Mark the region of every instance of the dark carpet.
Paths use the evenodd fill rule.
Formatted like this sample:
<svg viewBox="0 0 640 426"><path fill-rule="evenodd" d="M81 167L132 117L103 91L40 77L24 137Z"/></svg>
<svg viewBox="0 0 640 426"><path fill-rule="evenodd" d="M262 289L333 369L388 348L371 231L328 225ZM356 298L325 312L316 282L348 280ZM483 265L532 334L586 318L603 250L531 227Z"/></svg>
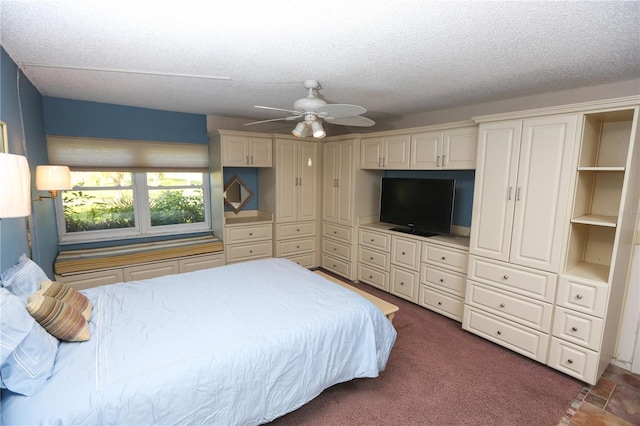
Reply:
<svg viewBox="0 0 640 426"><path fill-rule="evenodd" d="M462 330L462 324L367 285L357 283L352 285L399 306L393 322L398 336L385 370L376 379L357 379L333 386L299 409L273 421L270 425L480 425L556 426L584 384L579 381Z"/></svg>

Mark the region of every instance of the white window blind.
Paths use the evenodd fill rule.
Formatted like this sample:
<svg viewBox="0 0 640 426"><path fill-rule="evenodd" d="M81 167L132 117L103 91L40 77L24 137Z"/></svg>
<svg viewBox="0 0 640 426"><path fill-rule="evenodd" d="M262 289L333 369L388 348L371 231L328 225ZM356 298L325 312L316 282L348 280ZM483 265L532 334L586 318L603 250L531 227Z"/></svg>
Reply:
<svg viewBox="0 0 640 426"><path fill-rule="evenodd" d="M57 136L47 135L47 145L49 164L66 165L73 170L95 170L144 171L181 171L185 170L207 172L209 168L208 149L208 144L181 143L110 139Z"/></svg>

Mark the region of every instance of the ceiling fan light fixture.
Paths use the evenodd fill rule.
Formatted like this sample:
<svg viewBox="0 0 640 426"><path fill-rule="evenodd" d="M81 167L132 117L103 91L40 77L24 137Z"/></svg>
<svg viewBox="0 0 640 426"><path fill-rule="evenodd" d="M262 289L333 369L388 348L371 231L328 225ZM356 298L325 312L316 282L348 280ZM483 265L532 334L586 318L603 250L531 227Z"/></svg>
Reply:
<svg viewBox="0 0 640 426"><path fill-rule="evenodd" d="M304 122L299 122L295 127L292 133L295 137L302 138L307 137L309 134L309 129L306 123Z"/></svg>
<svg viewBox="0 0 640 426"><path fill-rule="evenodd" d="M326 133L322 126L322 124L318 121L313 121L311 124L311 128L313 133L313 137L319 139L323 139L326 135Z"/></svg>

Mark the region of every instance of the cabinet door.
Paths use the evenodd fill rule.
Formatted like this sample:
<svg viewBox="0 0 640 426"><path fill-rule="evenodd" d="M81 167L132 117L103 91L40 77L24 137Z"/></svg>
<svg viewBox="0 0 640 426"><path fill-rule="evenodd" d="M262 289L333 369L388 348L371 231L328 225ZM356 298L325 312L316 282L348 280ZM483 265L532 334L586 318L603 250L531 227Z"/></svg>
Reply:
<svg viewBox="0 0 640 426"><path fill-rule="evenodd" d="M410 135L401 135L385 137L384 140L384 152L382 164L384 169L396 170L409 169L410 143Z"/></svg>
<svg viewBox="0 0 640 426"><path fill-rule="evenodd" d="M297 153L296 146L299 142L291 140L276 140L276 147L277 164L276 183L277 204L276 213L276 221L280 222L297 221L297 210L298 178L296 173Z"/></svg>
<svg viewBox="0 0 640 426"><path fill-rule="evenodd" d="M338 205L339 201L337 197L338 190L337 173L339 158L339 144L335 142L331 142L323 144L323 164L322 187L323 191L322 218L325 221L338 221Z"/></svg>
<svg viewBox="0 0 640 426"><path fill-rule="evenodd" d="M565 115L524 120L517 183L514 194L515 200L515 210L513 222L510 262L551 272L558 273L565 227L565 216L570 196L569 184L571 179L577 115Z"/></svg>
<svg viewBox="0 0 640 426"><path fill-rule="evenodd" d="M425 132L411 135L411 161L410 168L416 170L434 170L439 169L441 165L440 148L442 144L443 136L443 131L435 131L433 132Z"/></svg>
<svg viewBox="0 0 640 426"><path fill-rule="evenodd" d="M353 191L354 189L353 174L355 149L355 141L340 142L339 149L339 158L337 170L337 203L338 207L337 214L337 222L349 226L353 224L353 207L355 197Z"/></svg>
<svg viewBox="0 0 640 426"><path fill-rule="evenodd" d="M175 274L179 273L179 263L176 259L172 261L166 261L141 265L132 266L123 268L123 273L124 281L131 281L149 279L171 274Z"/></svg>
<svg viewBox="0 0 640 426"><path fill-rule="evenodd" d="M470 240L470 253L499 260L508 261L509 255L517 174L517 168L522 127L521 119L505 122L481 124L479 137Z"/></svg>
<svg viewBox="0 0 640 426"><path fill-rule="evenodd" d="M319 159L318 152L318 143L314 142L298 142L297 177L298 177L297 196L298 201L297 206L297 220L301 221L306 220L315 220L318 216L318 198L319 192L318 172L319 168L318 163Z"/></svg>
<svg viewBox="0 0 640 426"><path fill-rule="evenodd" d="M249 138L249 162L251 166L256 167L272 167L272 143L271 139L265 138Z"/></svg>
<svg viewBox="0 0 640 426"><path fill-rule="evenodd" d="M476 127L446 130L444 134L441 154L442 156L440 163L443 169L475 169L476 165L476 158L478 131Z"/></svg>
<svg viewBox="0 0 640 426"><path fill-rule="evenodd" d="M225 166L244 167L248 167L248 137L232 135L224 135L221 142L222 148L222 165Z"/></svg>
<svg viewBox="0 0 640 426"><path fill-rule="evenodd" d="M383 148L384 138L380 137L375 138L367 138L361 140L361 150L360 169L382 169Z"/></svg>

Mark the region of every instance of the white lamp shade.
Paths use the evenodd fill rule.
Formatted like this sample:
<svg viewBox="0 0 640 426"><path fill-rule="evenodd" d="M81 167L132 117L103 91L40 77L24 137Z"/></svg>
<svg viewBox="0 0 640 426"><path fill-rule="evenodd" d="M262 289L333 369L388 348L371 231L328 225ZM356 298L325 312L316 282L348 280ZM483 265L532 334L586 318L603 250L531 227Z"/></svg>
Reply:
<svg viewBox="0 0 640 426"><path fill-rule="evenodd" d="M319 139L323 139L326 135L326 133L323 128L321 124L317 121L313 121L311 124L311 128L313 133L313 137Z"/></svg>
<svg viewBox="0 0 640 426"><path fill-rule="evenodd" d="M45 190L52 191L72 189L71 183L70 170L68 166L48 165L40 165L36 167L36 190Z"/></svg>
<svg viewBox="0 0 640 426"><path fill-rule="evenodd" d="M0 185L0 218L8 218L25 217L31 215L31 203L30 172L28 163L25 156L4 153L0 153L0 174L2 181Z"/></svg>

